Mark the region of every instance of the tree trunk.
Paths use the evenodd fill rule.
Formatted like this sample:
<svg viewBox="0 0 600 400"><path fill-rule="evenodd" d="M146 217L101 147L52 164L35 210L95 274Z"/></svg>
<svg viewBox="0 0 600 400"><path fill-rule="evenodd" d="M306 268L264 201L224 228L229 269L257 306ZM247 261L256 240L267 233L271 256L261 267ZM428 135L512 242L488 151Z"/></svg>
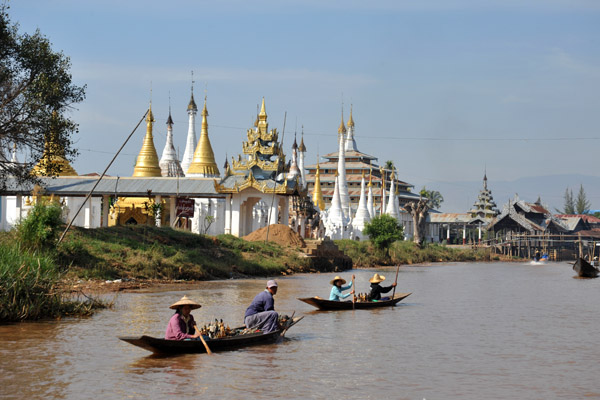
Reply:
<svg viewBox="0 0 600 400"><path fill-rule="evenodd" d="M426 218L428 214L429 208L427 200L421 198L418 202L411 202L407 203L404 207L407 211L412 216L414 229L413 242L421 246L422 246L424 239L425 228Z"/></svg>

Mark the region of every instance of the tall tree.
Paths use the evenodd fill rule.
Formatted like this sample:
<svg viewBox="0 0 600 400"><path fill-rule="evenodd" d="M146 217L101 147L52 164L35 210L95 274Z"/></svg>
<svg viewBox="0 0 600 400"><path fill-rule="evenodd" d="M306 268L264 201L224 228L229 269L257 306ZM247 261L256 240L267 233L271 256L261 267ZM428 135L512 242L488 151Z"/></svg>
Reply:
<svg viewBox="0 0 600 400"><path fill-rule="evenodd" d="M556 209L559 213L564 214L570 215L575 214L575 202L573 198L573 193L571 192L573 191L568 188L566 188L564 196L564 206L563 210Z"/></svg>
<svg viewBox="0 0 600 400"><path fill-rule="evenodd" d="M580 187L575 204L575 210L577 214L583 214L588 213L591 207L591 203L588 200L584 189L582 184L581 183Z"/></svg>
<svg viewBox="0 0 600 400"><path fill-rule="evenodd" d="M18 24L10 22L7 3L1 3L0 8L0 191L4 188L7 176L15 176L19 181L36 180L30 174L30 170L42 157L46 142L53 141L53 146L48 146L47 151L60 151L67 159L71 159L78 153L73 148L72 135L77 132L77 124L66 115L72 110L73 105L85 99L85 86L81 87L73 84L70 72L70 60L61 52L53 52L50 41L37 30L33 35L18 33ZM14 147L21 154L27 154L27 162L16 164L9 162L10 156L9 152ZM57 165L47 164L45 167L48 175L54 175L58 172Z"/></svg>
<svg viewBox="0 0 600 400"><path fill-rule="evenodd" d="M438 209L441 205L443 203L444 199L440 192L439 191L431 190L427 190L426 187L422 187L424 188L419 192L422 197L427 199L428 205L430 209Z"/></svg>
<svg viewBox="0 0 600 400"><path fill-rule="evenodd" d="M429 212L429 208L428 201L422 198L417 201L409 202L404 205L405 210L413 217L413 225L414 229L413 242L419 245L419 246L423 246L425 237L425 232L426 218Z"/></svg>

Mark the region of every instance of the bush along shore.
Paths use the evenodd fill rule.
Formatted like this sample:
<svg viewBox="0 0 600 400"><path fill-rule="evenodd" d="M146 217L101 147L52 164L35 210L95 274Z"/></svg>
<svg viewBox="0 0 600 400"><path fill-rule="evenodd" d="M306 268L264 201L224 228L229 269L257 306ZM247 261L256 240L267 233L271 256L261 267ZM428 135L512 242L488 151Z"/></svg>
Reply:
<svg viewBox="0 0 600 400"><path fill-rule="evenodd" d="M391 244L388 249L381 249L377 247L370 241L339 240L335 242L343 252L352 259L354 266L361 268L367 268L376 266L413 264L437 262L490 261L496 261L500 259L499 256L492 254L490 250L485 248L475 249L455 248L447 247L442 245L430 243L421 248L416 244L410 241L397 241Z"/></svg>

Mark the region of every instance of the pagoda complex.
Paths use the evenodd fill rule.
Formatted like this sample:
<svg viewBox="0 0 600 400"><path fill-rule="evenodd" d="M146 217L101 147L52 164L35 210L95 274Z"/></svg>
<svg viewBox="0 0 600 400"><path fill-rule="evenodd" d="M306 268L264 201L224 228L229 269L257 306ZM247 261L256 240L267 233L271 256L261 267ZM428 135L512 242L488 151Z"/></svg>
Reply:
<svg viewBox="0 0 600 400"><path fill-rule="evenodd" d="M218 193L228 195L225 202L225 232L237 236L243 236L268 224L274 224L278 223L288 225L289 215L289 197L293 195L306 195L306 192L302 193L301 183L301 175L297 173L291 174L286 169L285 156L278 140L278 133L276 129L268 130L267 116L264 98L254 128L247 129L247 141L243 141L242 148L244 156L238 155L237 160L232 157L232 162L226 165L225 177L219 182L215 184L215 188ZM265 211L266 217L257 225L255 220L257 212L255 206Z"/></svg>
<svg viewBox="0 0 600 400"><path fill-rule="evenodd" d="M333 198L337 172L340 177L340 194L342 205L347 200L350 208L343 211L352 214L358 209L360 200L363 173L368 182L368 186L372 193L372 208L379 214L381 209L385 212L387 197L392 186L392 179L394 183L394 190L401 206L409 201L418 200L419 196L410 192L414 186L393 177L393 171L385 169L377 164L377 158L359 151L356 144L355 135L355 126L351 108L349 120L344 124L343 116L338 131L338 140L343 141L343 150L327 154L321 157L326 161L306 166L307 171L306 180L309 192L314 194L317 171L319 167L320 192L326 207L330 207ZM342 171L338 171L340 162L342 160ZM347 182L347 187L343 188L343 181ZM384 191L382 182L385 181L385 191ZM341 151L344 159L340 160Z"/></svg>

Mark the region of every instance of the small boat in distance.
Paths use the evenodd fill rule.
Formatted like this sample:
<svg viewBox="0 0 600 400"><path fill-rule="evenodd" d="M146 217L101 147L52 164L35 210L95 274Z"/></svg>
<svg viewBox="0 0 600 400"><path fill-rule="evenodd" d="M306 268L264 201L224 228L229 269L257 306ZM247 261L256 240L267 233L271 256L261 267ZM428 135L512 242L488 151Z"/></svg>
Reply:
<svg viewBox="0 0 600 400"><path fill-rule="evenodd" d="M332 301L323 299L317 296L308 298L299 298L297 299L324 311L334 310L368 309L375 308L388 307L393 306L413 293L400 293L390 300L372 301L358 301L354 303L351 301Z"/></svg>
<svg viewBox="0 0 600 400"><path fill-rule="evenodd" d="M573 270L577 273L579 277L586 278L596 278L599 273L598 269L596 268L585 260L579 257L573 266Z"/></svg>
<svg viewBox="0 0 600 400"><path fill-rule="evenodd" d="M284 336L285 332L303 318L301 317L291 318L286 325L275 331L268 333L259 332L242 334L207 340L206 343L212 352L229 351L244 347L261 344L276 342L279 338ZM119 339L154 353L165 354L200 353L206 353L206 350L201 340L169 340L144 335L135 337L119 337Z"/></svg>

